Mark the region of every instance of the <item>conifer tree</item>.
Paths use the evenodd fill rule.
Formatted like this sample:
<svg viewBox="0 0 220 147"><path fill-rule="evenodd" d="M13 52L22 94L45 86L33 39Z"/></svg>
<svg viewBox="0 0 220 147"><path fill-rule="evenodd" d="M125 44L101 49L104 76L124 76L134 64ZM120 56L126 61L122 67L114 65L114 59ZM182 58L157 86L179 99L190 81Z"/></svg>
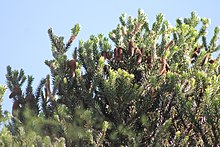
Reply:
<svg viewBox="0 0 220 147"><path fill-rule="evenodd" d="M193 11L190 17L182 19L178 18L173 28L161 13L156 16L156 20L151 27L143 10L138 10L137 18L123 14L119 17L120 23L109 34L106 38L103 34L93 35L86 41L79 40L79 45L73 49L71 45L80 31L80 25L76 24L72 29L70 39L65 43L63 37L56 36L50 28L48 32L51 42L53 59L45 61L51 72L42 79L36 91L33 90L32 83L34 79L32 76L26 76L23 70L12 70L10 66L7 67L7 85L12 93L8 96L14 100L11 122L2 130L3 145L12 144L16 145L55 146L151 146L220 146L220 110L220 81L219 77L220 61L218 38L220 29L216 27L210 41L207 40L207 29L210 22L208 18L201 18ZM67 50L72 50L72 57L67 59ZM27 86L23 89L25 81Z"/></svg>

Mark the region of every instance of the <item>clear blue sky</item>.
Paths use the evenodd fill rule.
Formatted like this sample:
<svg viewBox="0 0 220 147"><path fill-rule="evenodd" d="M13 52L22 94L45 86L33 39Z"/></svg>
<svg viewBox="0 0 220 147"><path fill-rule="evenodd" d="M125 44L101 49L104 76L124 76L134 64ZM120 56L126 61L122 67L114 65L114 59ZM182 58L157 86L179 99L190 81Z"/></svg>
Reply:
<svg viewBox="0 0 220 147"><path fill-rule="evenodd" d="M152 23L155 19L156 14L160 13L161 11L173 26L177 17L189 17L191 12L192 11L196 11L200 17L207 17L211 19L211 25L209 29L209 34L211 35L215 26L220 25L220 17L219 13L220 7L220 1L218 0L205 1L197 0L135 0L111 0L107 1L101 0L81 0L77 1L71 0L37 0L33 1L29 0L2 0L0 3L0 78L0 84L6 85L5 81L6 67L7 65L11 65L13 69L18 69L23 68L26 74L35 76L34 87L37 86L41 78L45 77L45 75L49 73L49 69L44 64L44 59L52 59L50 41L47 32L48 28L52 27L55 34L65 37L66 41L68 41L70 34L70 30L76 23L80 23L82 27L81 31L75 42L70 50L71 54L73 47L78 45L78 40L81 39L86 40L93 34L103 33L107 36L109 31L116 27L119 21L119 16L125 11L128 15L137 16L137 9L142 7L147 15L150 23ZM12 101L8 99L9 91L7 91L4 97L3 109L11 111Z"/></svg>

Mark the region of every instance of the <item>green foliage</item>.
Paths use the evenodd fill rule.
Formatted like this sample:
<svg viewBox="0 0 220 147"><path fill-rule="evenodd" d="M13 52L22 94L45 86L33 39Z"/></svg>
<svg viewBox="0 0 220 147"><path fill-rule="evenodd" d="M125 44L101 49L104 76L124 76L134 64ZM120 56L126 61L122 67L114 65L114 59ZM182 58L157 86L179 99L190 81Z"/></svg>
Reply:
<svg viewBox="0 0 220 147"><path fill-rule="evenodd" d="M139 8L137 18L123 14L119 17L120 24L109 33L109 39L101 34L97 36L92 35L87 41L79 40L79 46L73 50L72 59L68 59L66 53L80 30L79 24L74 26L70 38L65 45L64 38L54 35L51 28L48 32L52 46L53 59L44 61L52 72L44 77L34 93L32 86L33 77L25 75L23 70L12 70L10 66L7 67L7 85L11 92L9 97L14 99L12 117L2 130L0 136L0 145L6 146L121 146L218 146L220 135L220 115L219 111L220 101L220 81L219 77L220 63L220 56L213 58L219 49L218 41L219 33L219 27L215 28L213 36L207 44L207 30L210 20L206 18L200 18L194 11L189 18L178 18L173 28L161 13L156 16L156 20L150 28L144 11ZM27 82L26 89L22 90L24 82Z"/></svg>
<svg viewBox="0 0 220 147"><path fill-rule="evenodd" d="M8 117L7 115L9 114L7 112L3 112L6 114L3 114L2 107L3 96L6 90L6 87L2 85L0 85L0 125L1 127L2 123L6 122Z"/></svg>

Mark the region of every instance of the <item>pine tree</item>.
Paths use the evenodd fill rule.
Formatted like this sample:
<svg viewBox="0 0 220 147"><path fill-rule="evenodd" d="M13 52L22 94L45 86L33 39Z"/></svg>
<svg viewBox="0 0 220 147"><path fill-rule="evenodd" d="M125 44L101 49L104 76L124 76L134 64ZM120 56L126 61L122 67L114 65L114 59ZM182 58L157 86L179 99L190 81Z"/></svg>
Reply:
<svg viewBox="0 0 220 147"><path fill-rule="evenodd" d="M12 70L10 66L7 67L7 85L11 92L8 98L13 98L13 116L9 124L2 130L1 134L7 134L8 138L3 137L5 141L0 143L5 145L14 143L14 145L57 146L157 146L220 146L220 112L220 88L219 69L220 61L218 39L220 28L216 27L209 43L207 43L207 29L210 22L208 18L200 18L194 11L189 18L177 19L175 27L171 26L161 13L156 16L156 20L151 27L143 10L138 10L137 18L123 14L119 17L120 23L109 34L109 38L101 34L96 36L92 35L87 41L79 40L79 46L74 48L71 60L67 58L67 51L71 49L71 45L81 29L78 23L71 29L72 34L67 43L64 43L64 37L55 36L51 28L48 32L52 46L53 59L44 61L52 72L44 77L34 93L32 85L34 77L25 75L23 70ZM27 81L26 89L22 90L23 84Z"/></svg>

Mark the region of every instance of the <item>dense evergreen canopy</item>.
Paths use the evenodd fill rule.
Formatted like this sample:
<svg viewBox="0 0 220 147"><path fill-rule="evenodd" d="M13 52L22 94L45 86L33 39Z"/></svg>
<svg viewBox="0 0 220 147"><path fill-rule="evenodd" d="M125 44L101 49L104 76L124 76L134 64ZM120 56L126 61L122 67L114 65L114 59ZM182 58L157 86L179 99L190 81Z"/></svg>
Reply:
<svg viewBox="0 0 220 147"><path fill-rule="evenodd" d="M79 47L70 47L80 31L80 27L78 23L71 29L72 35L66 44L64 38L54 35L51 28L48 32L52 46L53 59L44 61L52 72L44 77L37 88L33 90L32 83L34 79L32 76L26 76L23 70L14 70L8 65L7 70L7 86L12 93L8 97L14 100L12 115L1 112L0 120L3 124L0 136L0 146L7 146L80 146L189 146L215 146L220 145L220 75L220 60L218 40L220 28L216 27L210 41L206 39L207 29L210 21L206 18L200 18L193 11L189 18L177 19L175 26L171 26L162 14L158 14L154 23L150 27L145 13L139 9L137 18L123 14L119 17L120 23L109 33L109 37L104 37L103 33L96 36L92 35L87 41L79 40ZM72 50L72 58L68 60L66 52ZM0 97L4 94L5 88L1 86Z"/></svg>

